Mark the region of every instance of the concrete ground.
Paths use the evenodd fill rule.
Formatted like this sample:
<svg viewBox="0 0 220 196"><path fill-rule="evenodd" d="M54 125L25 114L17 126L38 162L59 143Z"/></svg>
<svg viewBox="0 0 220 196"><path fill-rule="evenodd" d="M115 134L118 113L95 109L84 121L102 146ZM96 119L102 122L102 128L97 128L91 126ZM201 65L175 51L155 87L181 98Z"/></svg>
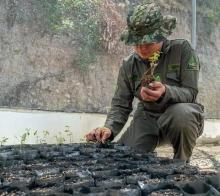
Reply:
<svg viewBox="0 0 220 196"><path fill-rule="evenodd" d="M220 145L214 146L216 145L197 145L194 150L191 158L190 165L196 166L202 171L215 171L220 172ZM173 152L172 147L171 147L167 145L157 148L156 150L158 154L158 156L167 157L173 158Z"/></svg>

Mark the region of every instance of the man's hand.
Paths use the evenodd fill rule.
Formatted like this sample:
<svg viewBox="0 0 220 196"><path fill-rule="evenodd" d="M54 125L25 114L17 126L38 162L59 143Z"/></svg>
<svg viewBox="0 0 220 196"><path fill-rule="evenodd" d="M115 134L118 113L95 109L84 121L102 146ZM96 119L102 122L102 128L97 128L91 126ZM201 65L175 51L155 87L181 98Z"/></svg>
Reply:
<svg viewBox="0 0 220 196"><path fill-rule="evenodd" d="M142 87L141 90L140 94L143 100L146 101L152 102L157 101L160 97L164 95L166 90L165 85L164 85L160 82L153 82L149 84L149 87Z"/></svg>
<svg viewBox="0 0 220 196"><path fill-rule="evenodd" d="M112 134L112 131L109 129L105 127L99 127L97 128L96 128L91 131L87 134L85 135L87 142L90 141L94 141L94 142L96 141L104 143Z"/></svg>

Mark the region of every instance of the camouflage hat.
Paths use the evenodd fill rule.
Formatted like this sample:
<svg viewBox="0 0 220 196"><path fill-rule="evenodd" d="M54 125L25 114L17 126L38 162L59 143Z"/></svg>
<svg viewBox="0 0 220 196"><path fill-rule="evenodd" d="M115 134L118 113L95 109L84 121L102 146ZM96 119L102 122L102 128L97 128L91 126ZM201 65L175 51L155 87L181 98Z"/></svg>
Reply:
<svg viewBox="0 0 220 196"><path fill-rule="evenodd" d="M127 22L127 26L126 30L122 33L121 38L122 41L125 41L125 44L130 45L144 44L145 43L159 42L165 37L166 37L172 33L172 31L176 26L176 18L172 16L162 16L161 12L160 7L153 3L145 3L145 4L135 7L129 15L128 13Z"/></svg>

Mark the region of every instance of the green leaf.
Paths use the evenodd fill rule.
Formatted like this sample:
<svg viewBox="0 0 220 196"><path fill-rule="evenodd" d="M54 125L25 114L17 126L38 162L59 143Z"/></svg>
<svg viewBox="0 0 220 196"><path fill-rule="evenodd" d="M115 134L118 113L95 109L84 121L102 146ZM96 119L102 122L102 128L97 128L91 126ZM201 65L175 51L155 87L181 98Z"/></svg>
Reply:
<svg viewBox="0 0 220 196"><path fill-rule="evenodd" d="M161 82L160 76L158 75L156 76L155 77L155 81L160 82Z"/></svg>

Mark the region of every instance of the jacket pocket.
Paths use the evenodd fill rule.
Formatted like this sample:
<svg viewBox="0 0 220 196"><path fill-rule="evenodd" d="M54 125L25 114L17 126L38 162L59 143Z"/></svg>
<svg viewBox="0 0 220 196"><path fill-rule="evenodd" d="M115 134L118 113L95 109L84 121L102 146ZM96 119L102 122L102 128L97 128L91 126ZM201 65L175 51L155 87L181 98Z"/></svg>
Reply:
<svg viewBox="0 0 220 196"><path fill-rule="evenodd" d="M180 82L180 77L178 72L169 72L166 74L166 78L169 80L176 81L176 82Z"/></svg>
<svg viewBox="0 0 220 196"><path fill-rule="evenodd" d="M180 83L180 77L178 72L168 72L166 75L166 80L167 82L165 83L172 85L178 85L179 87Z"/></svg>
<svg viewBox="0 0 220 196"><path fill-rule="evenodd" d="M180 81L180 64L171 64L167 65L167 69L166 78L169 80L167 81L175 82L179 83Z"/></svg>

